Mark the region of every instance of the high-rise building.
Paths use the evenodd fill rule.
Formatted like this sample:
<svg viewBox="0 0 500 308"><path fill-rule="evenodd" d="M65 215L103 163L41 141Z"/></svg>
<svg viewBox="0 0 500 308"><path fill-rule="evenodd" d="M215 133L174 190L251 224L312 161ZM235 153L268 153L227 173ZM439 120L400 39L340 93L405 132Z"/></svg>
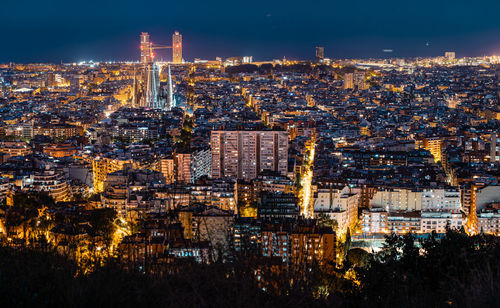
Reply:
<svg viewBox="0 0 500 308"><path fill-rule="evenodd" d="M191 154L189 153L175 153L174 156L175 181L180 182L189 183L191 179Z"/></svg>
<svg viewBox="0 0 500 308"><path fill-rule="evenodd" d="M352 73L347 73L344 75L344 79L343 88L346 89L353 89L354 87L354 74Z"/></svg>
<svg viewBox="0 0 500 308"><path fill-rule="evenodd" d="M172 39L172 51L173 53L172 62L177 64L182 63L182 35L177 31L173 34Z"/></svg>
<svg viewBox="0 0 500 308"><path fill-rule="evenodd" d="M167 184L171 184L173 183L175 178L174 160L175 159L171 158L161 157L156 163L154 167L154 170L161 172L165 179L165 183Z"/></svg>
<svg viewBox="0 0 500 308"><path fill-rule="evenodd" d="M324 58L324 47L316 47L316 62L321 62Z"/></svg>
<svg viewBox="0 0 500 308"><path fill-rule="evenodd" d="M153 58L152 55L152 47L149 34L146 32L142 32L140 38L141 59L141 63L146 64L152 63Z"/></svg>
<svg viewBox="0 0 500 308"><path fill-rule="evenodd" d="M211 136L212 166L212 178L219 178L229 176L241 179L250 180L256 178L258 174L266 170L276 171L282 175L286 175L288 167L288 137L286 132L282 131L212 131Z"/></svg>
<svg viewBox="0 0 500 308"><path fill-rule="evenodd" d="M369 87L368 86L365 79L365 73L363 72L356 72L352 73L346 73L344 76L344 81L343 88L346 89L353 89L357 88L359 90L365 90Z"/></svg>
<svg viewBox="0 0 500 308"><path fill-rule="evenodd" d="M455 59L455 52L445 52L445 58L449 59L447 60L451 60Z"/></svg>
<svg viewBox="0 0 500 308"><path fill-rule="evenodd" d="M353 75L353 83L355 87L357 87L358 90L365 90L368 88L367 86L365 73L363 72L355 72Z"/></svg>
<svg viewBox="0 0 500 308"><path fill-rule="evenodd" d="M209 177L211 170L211 153L209 147L204 149L200 149L193 152L191 156L191 183L195 183L197 179L204 177L204 176Z"/></svg>

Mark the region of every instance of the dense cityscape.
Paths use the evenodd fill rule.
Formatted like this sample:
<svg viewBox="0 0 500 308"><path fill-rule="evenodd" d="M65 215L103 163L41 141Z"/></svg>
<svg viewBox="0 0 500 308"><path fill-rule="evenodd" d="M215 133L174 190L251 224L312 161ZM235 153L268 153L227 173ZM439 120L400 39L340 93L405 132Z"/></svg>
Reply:
<svg viewBox="0 0 500 308"><path fill-rule="evenodd" d="M470 306L482 297L486 306L498 304L500 207L500 56L458 57L450 50L434 58L330 59L324 47L311 48L312 60L278 59L256 62L251 55L226 58L185 60L183 56L183 35L176 31L168 44L157 44L155 38L144 31L137 38L137 62L23 63L0 63L0 233L3 261L37 254L75 265L71 273L76 277L92 277L111 265L122 279L143 279L147 275L172 279L227 276L228 281L247 280L231 292L248 292L241 306L298 304L292 294L304 301L302 305L399 306ZM398 262L413 260L430 273L447 276L453 269L472 262L455 284L443 279L452 291L431 295L421 288L401 298L374 288L393 280L391 288L416 287L415 274ZM197 294L194 302L183 302L187 306L236 306L235 302L212 301ZM41 302L30 290L10 304L24 306ZM168 61L159 61L154 53L165 48L172 54ZM479 293L463 293L482 286L480 277L492 282ZM489 277L470 276L488 267ZM181 284L174 286L189 293L193 285L182 288ZM222 286L215 284L208 290L224 290ZM162 305L183 304L170 299ZM86 302L97 307L109 302ZM230 301L236 301L224 291L219 291ZM432 282L418 282L432 289ZM269 302L267 296L281 299ZM2 295L16 297L5 290ZM178 295L186 301L190 295Z"/></svg>

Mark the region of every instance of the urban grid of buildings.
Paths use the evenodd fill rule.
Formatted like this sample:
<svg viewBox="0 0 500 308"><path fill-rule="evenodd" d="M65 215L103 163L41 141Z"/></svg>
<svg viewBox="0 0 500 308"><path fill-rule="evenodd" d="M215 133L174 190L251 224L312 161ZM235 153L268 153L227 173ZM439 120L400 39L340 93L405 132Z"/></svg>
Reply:
<svg viewBox="0 0 500 308"><path fill-rule="evenodd" d="M379 249L386 234L410 232L424 236L433 232L444 233L448 229L463 229L471 235L481 232L500 235L500 61L499 57L456 58L454 52L446 52L442 58L339 60L326 58L324 47L316 47L314 61L292 61L283 59L255 63L250 56L224 59L184 61L182 51L182 35L176 31L169 46L155 45L148 32L140 34L140 61L134 63L0 64L0 200L7 206L13 206L18 195L47 193L56 204L42 213L50 217L79 214L77 224L58 219L48 232L50 242L61 251L69 250L71 239L85 239L91 236L85 229L86 213L95 209L113 208L120 223L113 246L124 262L140 265L147 261L164 262L178 258L193 258L200 263L229 258L229 251L251 250L262 257L274 258L291 265L314 259L324 263L338 259L339 242L351 237L353 244L370 251ZM172 49L172 62L160 62L155 59L155 49ZM0 231L11 239L24 237L22 228L1 227ZM128 223L139 225L136 231L126 227Z"/></svg>

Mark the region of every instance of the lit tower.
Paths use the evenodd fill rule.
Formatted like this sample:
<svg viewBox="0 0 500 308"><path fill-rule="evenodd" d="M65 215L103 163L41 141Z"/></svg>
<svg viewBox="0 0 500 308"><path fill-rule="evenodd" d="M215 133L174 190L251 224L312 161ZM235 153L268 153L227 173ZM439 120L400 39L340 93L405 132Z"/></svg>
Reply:
<svg viewBox="0 0 500 308"><path fill-rule="evenodd" d="M154 57L152 45L150 38L148 33L142 32L140 38L141 62L144 66L143 77L144 95L141 97L140 106L148 108L158 109L162 109L161 102L159 95L160 79L158 66L154 62Z"/></svg>
<svg viewBox="0 0 500 308"><path fill-rule="evenodd" d="M172 39L172 50L173 58L172 56L173 63L177 64L182 63L182 35L177 31L173 34Z"/></svg>
<svg viewBox="0 0 500 308"><path fill-rule="evenodd" d="M140 39L141 59L141 63L146 64L152 63L153 61L152 49L152 45L150 41L150 37L148 33L146 32L142 32L141 35Z"/></svg>
<svg viewBox="0 0 500 308"><path fill-rule="evenodd" d="M321 62L324 58L324 47L316 47L316 62Z"/></svg>

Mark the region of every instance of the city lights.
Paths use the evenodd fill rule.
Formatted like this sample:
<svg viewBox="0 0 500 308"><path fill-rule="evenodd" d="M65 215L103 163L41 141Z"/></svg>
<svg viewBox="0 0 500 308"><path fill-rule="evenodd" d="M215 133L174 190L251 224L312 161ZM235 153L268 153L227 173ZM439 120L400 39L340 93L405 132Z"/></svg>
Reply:
<svg viewBox="0 0 500 308"><path fill-rule="evenodd" d="M418 4L409 14L399 3L342 5L326 3L317 6L297 2L261 4L158 2L139 7L104 5L81 16L71 3L61 7L29 1L4 4L6 14L0 15L6 45L0 52L0 260L1 307L85 306L253 307L264 306L336 307L491 306L499 302L500 236L500 57L486 55L496 11L454 6L452 14L444 14L438 5ZM398 7L397 12L387 12L387 7ZM460 25L463 15L471 22Z"/></svg>

